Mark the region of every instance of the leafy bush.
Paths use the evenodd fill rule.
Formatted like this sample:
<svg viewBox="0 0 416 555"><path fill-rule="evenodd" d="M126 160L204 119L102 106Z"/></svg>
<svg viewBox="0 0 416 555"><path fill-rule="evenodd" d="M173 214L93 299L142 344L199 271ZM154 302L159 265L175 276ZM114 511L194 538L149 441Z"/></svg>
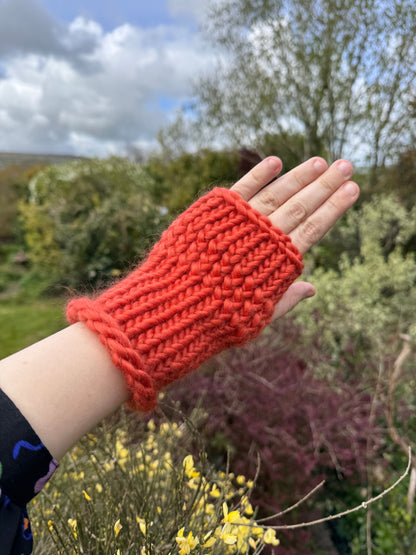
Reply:
<svg viewBox="0 0 416 555"><path fill-rule="evenodd" d="M41 495L32 501L29 507L38 555L55 552L111 555L150 554L208 554L259 553L264 544L279 545L274 532L258 526L253 518L254 511L247 496L253 485L242 476L235 477L232 473L215 472L210 468L202 450L198 462L186 452L186 445L193 434L190 425L163 422L158 429L151 420L146 427L139 435L136 428L143 424L135 418L128 434L126 426L116 428L103 426L94 434L90 434L64 458L57 473ZM131 432L140 439L139 445L131 440Z"/></svg>
<svg viewBox="0 0 416 555"><path fill-rule="evenodd" d="M154 196L173 212L179 212L188 207L202 190L216 186L224 186L234 182L238 179L240 158L236 151L220 151L204 150L197 153L184 153L174 158L155 157L147 163L146 168L155 181Z"/></svg>
<svg viewBox="0 0 416 555"><path fill-rule="evenodd" d="M211 361L216 372L205 371L191 377L192 385L185 379L172 388L171 395L191 412L196 406L208 415L199 429L208 440L208 455L220 467L224 467L226 451L230 448L232 469L246 475L252 475L260 458L260 469L253 501L267 514L278 512L299 500L327 474L335 475L339 482L355 481L358 485L365 474L369 454L367 443L368 437L372 437L370 457L374 456L381 440L381 431L370 420L370 397L360 387L339 380L331 381L316 378L301 356L295 337L302 330L287 321L286 326L279 322L280 333L270 330L253 343L241 349L232 350ZM310 553L307 544L310 538L308 531L298 529L295 533L281 532L281 553ZM311 513L319 512L319 503L313 498L314 509L305 504L285 517L283 523L309 520ZM199 392L190 399L189 390Z"/></svg>
<svg viewBox="0 0 416 555"><path fill-rule="evenodd" d="M394 555L412 554L416 552L416 529L414 525L416 515L415 504L409 513L407 505L408 483L406 479L380 501L372 506L371 525L370 531L372 546L372 553L379 555L389 554ZM353 555L367 555L367 525L365 513L356 513L356 533L351 545ZM407 464L403 455L395 461L395 466L402 468ZM380 493L379 486L374 493Z"/></svg>
<svg viewBox="0 0 416 555"><path fill-rule="evenodd" d="M154 183L150 176L139 166L127 160L113 157L105 160L92 159L75 161L58 166L50 166L36 175L29 184L30 193L28 201L20 204L20 213L30 257L36 271L49 277L51 283L58 283L75 287L87 284L97 286L120 274L130 264L144 254L150 243L154 241L164 224L160 209L153 203L150 191Z"/></svg>
<svg viewBox="0 0 416 555"><path fill-rule="evenodd" d="M416 263L414 247L416 234L416 210L407 208L393 195L377 196L346 216L346 225L339 227L337 233L348 247L348 252L341 256L335 269L326 272L323 268L316 268L308 278L317 288L317 296L296 308L296 319L303 329L302 339L307 349L327 354L315 363L315 374L319 376L341 376L348 384L360 383L367 391L378 411L373 417L385 431L382 463L397 452L399 443L415 445L416 439L414 411L416 405L414 368L416 336ZM378 507L373 517L374 543L379 549L377 553L403 553L414 542L407 520L402 517L406 511L403 501L404 493L381 511ZM413 347L399 371L395 365L403 344L403 334L408 334ZM402 539L403 548L391 548L397 541L397 530ZM356 553L363 553L355 543ZM370 483L374 479L369 472ZM400 527L395 525L402 519Z"/></svg>
<svg viewBox="0 0 416 555"><path fill-rule="evenodd" d="M416 234L416 209L408 210L392 195L375 198L360 209L347 215L346 225L338 230L346 244L357 244L349 250L357 256L344 255L340 257L337 270L326 271L318 267L308 278L316 287L318 295L306 303L302 303L296 310L297 321L302 324L303 339L316 344L326 352L331 363L326 369L339 370L346 358L352 358L352 364L348 366L350 379L354 366L360 374L354 377L361 379L362 366L354 363L364 359L370 370L380 361L395 352L397 335L402 332L407 333L415 321L416 297L416 261L414 251L408 251L408 244Z"/></svg>
<svg viewBox="0 0 416 555"><path fill-rule="evenodd" d="M41 169L40 167L35 167L28 169L15 165L8 165L0 170L0 240L4 240L9 241L15 239L18 234L18 201L23 195L28 182L35 173Z"/></svg>

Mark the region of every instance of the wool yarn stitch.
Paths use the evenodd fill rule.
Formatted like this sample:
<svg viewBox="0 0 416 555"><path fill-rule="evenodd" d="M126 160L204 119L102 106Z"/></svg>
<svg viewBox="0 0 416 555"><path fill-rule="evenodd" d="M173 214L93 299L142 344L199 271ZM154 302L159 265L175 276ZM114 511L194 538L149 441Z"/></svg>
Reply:
<svg viewBox="0 0 416 555"><path fill-rule="evenodd" d="M94 299L82 298L72 300L67 307L67 318L70 323L81 321L97 335L110 354L114 365L121 370L131 391L129 407L147 412L156 406L158 390L194 369L211 356L231 346L242 345L258 335L271 320L275 305L289 286L301 274L303 267L302 256L289 238L233 191L215 187L211 192L199 199L177 218L163 234L144 262L129 275Z"/></svg>

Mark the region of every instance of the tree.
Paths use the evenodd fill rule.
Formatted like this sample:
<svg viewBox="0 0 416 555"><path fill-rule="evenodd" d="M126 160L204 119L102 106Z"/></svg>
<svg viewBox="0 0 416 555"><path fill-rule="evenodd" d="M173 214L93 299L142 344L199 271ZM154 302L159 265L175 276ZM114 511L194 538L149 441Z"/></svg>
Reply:
<svg viewBox="0 0 416 555"><path fill-rule="evenodd" d="M395 193L399 196L401 201L410 208L416 204L416 190L415 186L416 180L416 148L414 147L399 154L398 158L396 163L387 169L380 178L381 191L386 192L390 191L393 185Z"/></svg>
<svg viewBox="0 0 416 555"><path fill-rule="evenodd" d="M207 34L216 46L220 47L216 75L200 79L196 88L197 97L192 118L196 115L195 136L201 134L201 127L210 129L215 140L254 147L267 134L278 134L284 139L298 133L305 135L302 157L319 154L333 160L360 148L356 161L363 163L366 156L373 168L373 182L376 178L377 168L387 162L400 148L409 144L411 135L409 119L405 117L416 75L416 8L412 0L298 0L230 0L214 4L206 28Z"/></svg>

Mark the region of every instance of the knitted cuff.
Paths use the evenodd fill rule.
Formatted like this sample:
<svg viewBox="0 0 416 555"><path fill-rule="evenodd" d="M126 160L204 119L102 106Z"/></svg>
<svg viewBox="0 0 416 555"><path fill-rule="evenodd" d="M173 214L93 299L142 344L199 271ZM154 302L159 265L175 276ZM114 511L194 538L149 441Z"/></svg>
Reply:
<svg viewBox="0 0 416 555"><path fill-rule="evenodd" d="M289 286L300 274L303 268L302 257L290 239L233 191L216 187L180 215L163 234L145 261L129 275L94 300L84 298L72 300L67 307L67 318L70 323L81 321L96 334L108 350L116 367L122 371L132 394L129 404L131 408L147 411L155 407L158 392L162 387L183 376L213 355L233 345L242 345L258 335L271 320L275 305Z"/></svg>

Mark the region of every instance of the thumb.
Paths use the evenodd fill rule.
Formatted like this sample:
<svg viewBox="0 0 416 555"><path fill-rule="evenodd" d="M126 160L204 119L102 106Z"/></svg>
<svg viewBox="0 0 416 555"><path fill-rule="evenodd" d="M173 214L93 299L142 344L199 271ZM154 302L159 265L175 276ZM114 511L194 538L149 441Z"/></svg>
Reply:
<svg viewBox="0 0 416 555"><path fill-rule="evenodd" d="M300 281L292 284L284 294L276 306L272 319L273 321L281 317L290 311L301 301L315 295L316 291L311 283Z"/></svg>

